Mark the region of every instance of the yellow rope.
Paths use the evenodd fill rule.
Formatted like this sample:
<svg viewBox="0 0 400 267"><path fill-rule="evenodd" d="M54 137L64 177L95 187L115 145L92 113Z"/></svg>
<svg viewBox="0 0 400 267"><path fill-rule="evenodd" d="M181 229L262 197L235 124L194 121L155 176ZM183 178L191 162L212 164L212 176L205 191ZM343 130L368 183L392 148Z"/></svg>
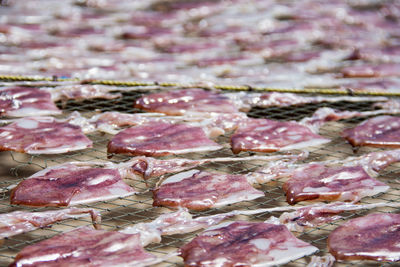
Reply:
<svg viewBox="0 0 400 267"><path fill-rule="evenodd" d="M4 75L0 75L0 80L5 81L79 81L78 79L72 78L66 78L48 77L29 76L22 76Z"/></svg>
<svg viewBox="0 0 400 267"><path fill-rule="evenodd" d="M88 82L88 83L93 84L98 84L114 86L126 86L131 87L148 86L152 86L157 85L153 82L148 82L130 81L124 81L106 80L93 80Z"/></svg>
<svg viewBox="0 0 400 267"><path fill-rule="evenodd" d="M32 76L22 76L0 75L0 81L61 81L59 82L68 81L73 81L92 84L99 84L113 86L142 87L152 86L167 87L177 87L184 88L199 87L208 88L210 87L199 84L185 84L170 82L153 82L131 81L103 80L91 80L83 81L73 78L44 77ZM381 96L400 96L400 92L390 92L352 91L343 89L313 88L295 89L297 88L278 88L258 87L254 87L246 85L212 85L213 88L222 90L239 91L248 91L271 92L303 93L316 94L325 94L348 95L358 95Z"/></svg>

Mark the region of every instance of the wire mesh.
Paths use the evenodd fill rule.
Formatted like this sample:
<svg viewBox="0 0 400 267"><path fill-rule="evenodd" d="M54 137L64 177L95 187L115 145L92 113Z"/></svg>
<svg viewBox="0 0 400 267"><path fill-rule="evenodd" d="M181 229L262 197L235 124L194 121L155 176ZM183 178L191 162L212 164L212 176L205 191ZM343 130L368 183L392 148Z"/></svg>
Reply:
<svg viewBox="0 0 400 267"><path fill-rule="evenodd" d="M44 168L70 161L109 160L115 162L126 161L129 157L115 154L111 159L107 159L106 146L111 137L109 134L94 133L87 136L95 143L91 149L59 155L29 155L12 152L1 152L0 157L2 164L0 186L0 213L4 213L19 210L42 211L49 208L33 208L9 204L9 194L8 187ZM155 186L157 179L151 179L145 182L140 179L131 179L125 181L142 193L137 195L108 201L102 201L80 206L99 210L102 215L102 225L105 230L117 230L141 222L147 222L170 210L164 208L152 206L152 195L149 189ZM6 239L0 249L0 266L8 265L22 248L79 226L91 224L89 218L79 218L58 222L51 226L15 236ZM321 128L321 135L333 139L329 144L320 147L310 148L310 156L305 162L317 161L329 159L342 159L346 157L379 150L370 148L360 148L357 152L339 136L341 131L345 128L359 123L364 118L356 118L327 124ZM338 102L336 103L323 103L288 107L254 108L247 113L250 117L275 119L280 120L299 120L312 114L317 108L326 106L343 110L354 110L363 111L373 109L371 102ZM74 111L78 111L88 117L95 112L116 111L131 113L142 112L132 107L134 102L144 92L132 91L124 91L121 98L110 100L97 99L93 100L59 102L58 106L63 109L65 116ZM192 212L196 216L202 216L242 209L268 208L278 206L287 206L281 186L285 180L278 180L264 184L256 185L257 189L262 190L266 196L250 201L246 201L200 212ZM319 255L327 254L326 243L328 234L345 220L366 214L372 211L361 210L354 212L347 212L342 220L320 226L295 235L320 249ZM394 164L381 173L378 179L390 185L390 190L377 196L363 199L362 203L371 203L383 201L396 202L400 200L400 180L396 177L400 169L400 165ZM146 246L147 250L157 255L162 255L175 250L192 239L198 232L187 234L180 234L163 237L162 242ZM245 173L253 171L264 165L259 162L243 162L227 163L210 163L198 168L211 171L219 171L231 173ZM220 136L216 142L224 145L224 149L205 154L193 153L180 156L185 158L222 157L234 156L229 147L229 136ZM390 265L390 263L383 263L352 261L341 263L336 263L336 266L365 266ZM254 221L264 221L272 215L279 217L279 213L242 216L239 218ZM183 266L182 258L174 257L157 265L160 266ZM289 263L284 266L305 266L309 261L309 256ZM380 208L373 211L399 212L394 208ZM239 156L247 156L258 153L244 152Z"/></svg>

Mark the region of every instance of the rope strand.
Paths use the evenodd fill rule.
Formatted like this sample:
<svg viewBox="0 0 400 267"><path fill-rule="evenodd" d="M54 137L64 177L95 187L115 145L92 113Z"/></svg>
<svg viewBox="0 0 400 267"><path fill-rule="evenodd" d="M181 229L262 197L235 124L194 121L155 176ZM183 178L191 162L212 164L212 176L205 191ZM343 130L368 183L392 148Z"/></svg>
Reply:
<svg viewBox="0 0 400 267"><path fill-rule="evenodd" d="M248 91L271 92L294 93L317 94L347 95L385 96L400 96L400 92L387 92L365 91L353 91L346 89L313 88L306 88L302 89L296 88L279 88L259 87L255 87L247 85L222 85L218 84L214 85L205 85L201 83L187 84L171 82L156 82L134 81L103 80L81 80L74 78L45 77L29 76L0 75L0 81L10 81L14 82L21 81L73 81L88 84L98 84L112 86L141 87L153 86L166 87L166 88L170 87L191 88L191 87L212 88L230 91Z"/></svg>

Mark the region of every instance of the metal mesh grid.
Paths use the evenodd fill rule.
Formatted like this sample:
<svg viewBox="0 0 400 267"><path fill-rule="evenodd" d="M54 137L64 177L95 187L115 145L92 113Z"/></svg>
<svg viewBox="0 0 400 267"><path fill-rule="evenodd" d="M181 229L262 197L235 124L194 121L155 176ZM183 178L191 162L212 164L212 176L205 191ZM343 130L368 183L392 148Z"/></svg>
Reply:
<svg viewBox="0 0 400 267"><path fill-rule="evenodd" d="M2 161L0 189L5 189L38 171L46 167L70 161L107 160L106 145L111 136L106 134L94 133L87 136L95 143L92 149L59 155L38 155L34 156L11 152L1 152L0 157ZM151 179L146 182L139 180L124 180L142 193L136 195L109 201L104 201L80 206L98 209L102 214L102 225L105 230L117 230L141 222L151 221L162 213L170 211L166 208L152 207L152 196L148 189L155 185L157 179ZM88 218L71 219L56 223L53 226L8 238L0 248L0 266L8 265L19 251L26 246L51 237L59 233L74 229L78 226L92 224ZM343 128L354 125L364 119L357 118L327 124L321 130L321 134L332 139L330 143L321 147L311 148L309 157L306 162L330 159L341 159L354 155L353 149L340 137L340 133ZM324 103L291 107L262 109L254 108L247 114L252 117L267 118L282 120L298 120L313 113L317 108L326 106L343 110L356 110L363 111L372 109L372 104L367 102L361 103L340 102L336 103ZM79 111L85 116L90 116L95 111L118 111L132 113L141 111L132 108L133 101L141 96L142 92L123 92L123 98L111 100L88 100L80 102L70 101L58 104L64 111L64 116L73 111ZM237 209L250 209L265 208L288 205L281 187L285 179L255 186L266 193L264 197L251 201L247 201L201 212L192 212L196 216L202 216L231 211ZM345 213L344 219L315 228L302 233L294 233L301 239L312 244L322 250L317 254L323 256L326 252L326 241L328 234L345 220L368 213L369 211L358 211ZM371 203L383 201L392 201L397 202L400 198L400 185L396 175L399 171L400 165L393 164L378 176L380 180L390 185L391 189L386 193L373 197L363 199L361 203ZM162 243L146 246L147 250L157 255L163 255L178 248L192 239L196 233L163 237ZM230 164L224 163L212 163L204 165L200 169L233 173L246 173L262 166L259 162L235 162ZM218 138L217 142L224 145L224 149L203 155L194 153L181 156L187 158L216 157L223 157L234 156L229 148L229 137L223 136ZM0 213L18 210L44 211L48 208L31 208L9 204L9 192L2 192L0 196ZM351 261L353 262L338 263L334 266L363 266L390 265L390 263L379 264L372 262ZM280 216L278 213L239 217L246 220L261 221L268 219L270 215ZM175 257L157 266L182 266L183 262L180 257ZM287 264L285 266L305 266L310 259L306 257ZM116 155L109 160L116 162L122 162L130 157ZM378 150L369 148L361 148L355 153L360 154ZM392 208L382 208L373 210L395 212L399 210ZM247 156L258 153L243 153L239 156Z"/></svg>

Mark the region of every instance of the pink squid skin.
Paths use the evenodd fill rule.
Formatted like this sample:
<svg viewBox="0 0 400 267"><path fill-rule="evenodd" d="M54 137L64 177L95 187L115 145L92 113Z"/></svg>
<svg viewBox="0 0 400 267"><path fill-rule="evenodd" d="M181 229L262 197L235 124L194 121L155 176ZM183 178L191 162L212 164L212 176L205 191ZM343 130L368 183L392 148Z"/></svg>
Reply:
<svg viewBox="0 0 400 267"><path fill-rule="evenodd" d="M180 253L185 262L185 266L238 266L238 262L242 266L249 266L259 264L268 266L281 263L285 263L293 259L315 252L316 248L298 239L283 225L279 225L267 223L258 223L241 221L237 221L225 226L208 230L193 239L192 241L180 248ZM283 257L282 253L292 249L287 258ZM292 248L296 248L299 255L296 255ZM273 254L280 253L279 257Z"/></svg>
<svg viewBox="0 0 400 267"><path fill-rule="evenodd" d="M398 245L400 237L399 225L400 225L400 214L378 213L373 213L365 216L349 220L334 230L328 237L328 248L330 253L338 260L364 260L387 261L400 261L400 249Z"/></svg>
<svg viewBox="0 0 400 267"><path fill-rule="evenodd" d="M107 151L109 153L117 153L126 154L134 156L164 156L174 154L182 154L191 152L219 150L221 146L209 139L201 128L187 125L160 122L155 125L151 123L133 127L124 130L114 136L108 144Z"/></svg>
<svg viewBox="0 0 400 267"><path fill-rule="evenodd" d="M92 147L92 141L83 134L82 129L78 126L70 124L66 122L58 121L52 117L27 117L19 119L8 125L0 127L0 150L7 151L9 150L19 152L33 154L50 154L65 153L70 151L79 150Z"/></svg>
<svg viewBox="0 0 400 267"><path fill-rule="evenodd" d="M302 168L295 170L288 181L282 186L286 194L286 199L289 204L293 205L301 201L309 200L330 201L336 200L347 201L358 201L361 197L376 194L372 189L381 188L380 191L386 191L389 187L385 184L371 177L361 166L339 167L329 167L317 163L313 164L310 164Z"/></svg>
<svg viewBox="0 0 400 267"><path fill-rule="evenodd" d="M188 112L205 112L228 113L234 113L238 112L237 108L233 106L233 103L226 97L221 94L200 89L186 89L180 90L145 95L136 101L135 107L146 111L163 113L169 115L182 115Z"/></svg>
<svg viewBox="0 0 400 267"><path fill-rule="evenodd" d="M205 210L216 206L222 201L229 199L229 203L234 203L243 200L248 200L264 196L263 192L255 189L251 186L244 175L234 175L218 173L213 173L202 171L193 172L196 173L191 173L181 180L174 182L169 182L168 179L158 187L153 190L153 206L164 206L176 208L179 207L184 207L193 210ZM232 196L236 196L233 200Z"/></svg>
<svg viewBox="0 0 400 267"><path fill-rule="evenodd" d="M353 146L365 146L380 147L395 148L400 147L400 136L399 132L400 128L400 117L391 116L385 115L371 118L361 123L355 127L344 130L342 136Z"/></svg>
<svg viewBox="0 0 400 267"><path fill-rule="evenodd" d="M35 116L39 114L44 115L57 115L63 113L54 103L51 98L51 94L43 90L37 88L19 87L12 87L0 90L0 115L3 115L16 117Z"/></svg>
<svg viewBox="0 0 400 267"><path fill-rule="evenodd" d="M68 206L83 203L92 202L126 196L134 194L135 190L123 182L118 170L114 169L98 168L94 168L87 166L77 166L73 164L66 164L60 167L48 170L33 176L21 182L12 190L10 198L12 204L16 204L32 206Z"/></svg>
<svg viewBox="0 0 400 267"><path fill-rule="evenodd" d="M237 154L242 151L271 152L279 151L291 146L303 143L306 144L312 145L311 143L317 144L329 142L330 140L312 132L308 127L292 121L284 122L266 119L249 119L246 123L240 125L231 137L231 145L233 153Z"/></svg>

